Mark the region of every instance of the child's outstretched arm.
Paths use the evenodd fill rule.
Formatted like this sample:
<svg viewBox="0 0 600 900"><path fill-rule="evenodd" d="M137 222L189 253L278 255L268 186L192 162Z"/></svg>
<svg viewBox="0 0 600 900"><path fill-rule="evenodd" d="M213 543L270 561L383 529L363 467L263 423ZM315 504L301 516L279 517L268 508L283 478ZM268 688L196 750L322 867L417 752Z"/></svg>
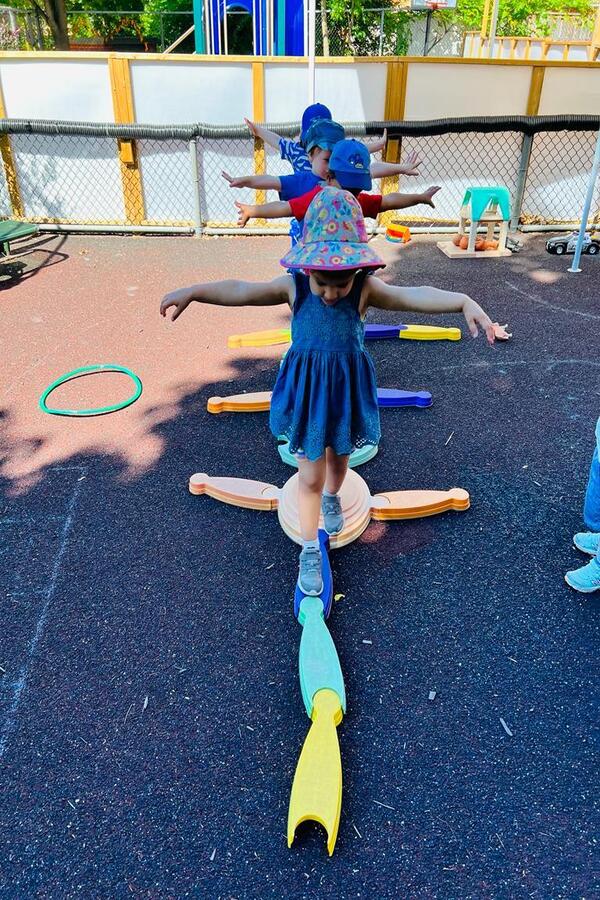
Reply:
<svg viewBox="0 0 600 900"><path fill-rule="evenodd" d="M401 209L416 205L423 204L434 207L433 196L440 190L440 186L432 186L422 193L418 194L407 194L395 192L383 195L381 205L381 212L392 210Z"/></svg>
<svg viewBox="0 0 600 900"><path fill-rule="evenodd" d="M238 210L238 225L243 228L250 218L277 218L292 217L292 212L290 205L287 201L275 201L263 204L244 204L237 201L234 203Z"/></svg>
<svg viewBox="0 0 600 900"><path fill-rule="evenodd" d="M211 283L198 284L175 290L165 295L160 304L160 314L165 318L169 307L175 307L170 320L175 321L192 301L229 307L274 305L293 302L294 285L291 276L285 275L265 283L228 280Z"/></svg>
<svg viewBox="0 0 600 900"><path fill-rule="evenodd" d="M382 138L369 144L365 142L370 154L373 154L377 152L382 151L385 149L387 142L387 129L388 128L384 129Z"/></svg>
<svg viewBox="0 0 600 900"><path fill-rule="evenodd" d="M280 136L272 131L259 124L255 123L248 119L244 118L245 123L253 135L253 136L263 140L263 142L269 145L278 151L279 149Z"/></svg>
<svg viewBox="0 0 600 900"><path fill-rule="evenodd" d="M430 286L410 287L388 285L375 275L365 280L361 300L361 314L364 314L369 306L396 311L410 311L428 313L442 313L463 312L472 337L478 337L478 324L486 334L489 343L493 344L495 339L493 323L483 309L473 300L468 295L439 289Z"/></svg>
<svg viewBox="0 0 600 900"><path fill-rule="evenodd" d="M370 167L370 173L373 178L378 178L403 174L417 176L419 173L418 169L421 163L417 153L413 151L407 155L404 162L399 163L379 162L373 162Z"/></svg>
<svg viewBox="0 0 600 900"><path fill-rule="evenodd" d="M263 175L252 175L235 178L223 170L222 175L232 188L237 188L248 187L258 189L269 189L281 191L281 183L279 178L275 176Z"/></svg>

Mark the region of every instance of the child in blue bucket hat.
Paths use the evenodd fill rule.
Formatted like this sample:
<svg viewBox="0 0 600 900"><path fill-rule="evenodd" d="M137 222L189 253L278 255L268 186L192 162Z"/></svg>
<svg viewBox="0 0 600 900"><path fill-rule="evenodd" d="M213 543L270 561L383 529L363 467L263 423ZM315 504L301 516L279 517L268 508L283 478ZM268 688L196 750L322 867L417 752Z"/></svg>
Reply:
<svg viewBox="0 0 600 900"><path fill-rule="evenodd" d="M174 306L172 319L176 320L192 301L228 306L289 304L292 311L292 342L280 368L271 398L270 427L274 437L285 435L298 460L299 479L298 504L302 540L298 584L305 595L319 595L323 589L321 555L317 535L320 512L328 534L338 534L344 525L339 493L348 469L349 456L355 448L380 442L380 427L374 364L364 345L364 318L370 306L395 311L429 313L462 312L474 337L481 326L491 344L494 340L493 323L481 307L467 295L428 287L400 287L386 284L372 273L385 265L369 244L363 217L357 200L347 192L327 186L315 197L305 217L302 240L280 260L289 273L268 283L229 281L195 285L168 293L161 302L161 315Z"/></svg>

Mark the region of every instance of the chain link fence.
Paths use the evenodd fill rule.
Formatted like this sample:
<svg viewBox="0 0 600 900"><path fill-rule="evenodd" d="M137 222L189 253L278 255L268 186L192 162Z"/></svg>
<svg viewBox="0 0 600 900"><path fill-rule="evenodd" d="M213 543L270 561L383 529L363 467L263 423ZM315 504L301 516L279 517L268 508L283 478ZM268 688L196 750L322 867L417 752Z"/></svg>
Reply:
<svg viewBox="0 0 600 900"><path fill-rule="evenodd" d="M238 230L235 200L252 203L276 199L277 193L231 188L222 175L223 169L234 177L263 172L276 176L290 173L289 165L273 150L254 141L245 129L237 127L181 126L99 125L4 120L0 125L0 142L3 164L0 176L0 217L19 218L43 225L117 230L202 231L209 233ZM395 220L415 227L436 228L455 225L467 186L502 184L510 188L514 226L577 226L592 164L598 117L521 118L504 121L483 119L388 123L389 137L399 139L402 158L413 150L421 157L420 175L374 181L372 192L398 190L414 194L433 184L441 185L434 208L414 206L392 215ZM372 140L381 136L386 122L348 125L347 134ZM252 223L252 233L284 232L289 222L280 219ZM589 223L600 223L600 186L597 186ZM297 133L295 125L270 126L287 136Z"/></svg>

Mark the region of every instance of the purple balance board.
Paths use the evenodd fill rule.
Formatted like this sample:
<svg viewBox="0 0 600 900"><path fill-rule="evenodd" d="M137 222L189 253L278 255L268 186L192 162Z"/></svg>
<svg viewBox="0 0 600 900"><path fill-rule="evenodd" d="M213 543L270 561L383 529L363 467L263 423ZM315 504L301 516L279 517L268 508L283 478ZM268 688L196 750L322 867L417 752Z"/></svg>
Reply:
<svg viewBox="0 0 600 900"><path fill-rule="evenodd" d="M365 327L365 340L382 339L387 339L398 338L400 330L405 330L407 326L402 324L398 325L390 325L368 324Z"/></svg>
<svg viewBox="0 0 600 900"><path fill-rule="evenodd" d="M319 529L318 536L322 557L322 567L323 591L320 597L323 604L324 614L324 618L327 619L331 611L333 596L333 584L331 568L328 555L329 547L329 535L323 529ZM297 620L301 602L305 595L296 583L294 598L294 614Z"/></svg>
<svg viewBox="0 0 600 900"><path fill-rule="evenodd" d="M409 406L428 407L432 405L432 394L426 390L414 392L392 389L378 388L377 393L379 407L400 407Z"/></svg>

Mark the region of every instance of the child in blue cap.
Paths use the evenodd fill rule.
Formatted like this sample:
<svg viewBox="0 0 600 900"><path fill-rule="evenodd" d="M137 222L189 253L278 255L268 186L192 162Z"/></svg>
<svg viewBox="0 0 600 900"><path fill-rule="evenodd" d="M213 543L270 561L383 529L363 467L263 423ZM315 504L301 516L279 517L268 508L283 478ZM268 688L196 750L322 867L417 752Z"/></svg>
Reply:
<svg viewBox="0 0 600 900"><path fill-rule="evenodd" d="M279 192L280 200L284 202L304 195L320 184L326 184L329 158L333 149L345 136L343 126L328 119L320 119L312 122L306 134L306 149L311 161L312 168L311 172L300 172L287 176L252 175L233 178L224 171L223 176L229 183L231 187L251 187L257 189L272 189ZM369 162L369 171L374 178L401 174L417 174L420 162L413 152L404 163ZM292 245L299 239L300 232L298 227L291 229Z"/></svg>
<svg viewBox="0 0 600 900"><path fill-rule="evenodd" d="M434 206L433 197L441 189L436 185L419 194L407 194L395 192L384 195L365 193L371 189L370 157L368 149L362 142L352 139L344 139L335 144L329 159L329 169L325 183L329 185L347 190L357 198L365 218L376 218L381 212L405 208L420 204ZM293 216L298 222L302 221L311 202L323 187L324 183L320 182L302 196L280 201L257 205L235 202L239 212L238 224L243 227L250 218L276 218Z"/></svg>
<svg viewBox="0 0 600 900"><path fill-rule="evenodd" d="M590 562L579 568L566 573L565 580L570 587L582 593L590 593L600 590L600 417L597 422L595 432L596 444L591 463L584 505L584 523L590 530L586 532L581 532L574 535L573 542L576 548L593 557Z"/></svg>
<svg viewBox="0 0 600 900"><path fill-rule="evenodd" d="M190 286L166 294L159 308L162 316L173 306L173 321L194 301L231 307L288 304L292 310L292 343L281 365L271 398L270 427L274 436L285 435L299 462L298 509L302 542L298 583L304 594L318 596L323 590L321 553L316 533L321 512L327 533L339 534L345 525L339 495L347 471L350 453L359 446L379 443L380 429L375 370L364 344L364 319L370 306L393 311L429 313L462 312L474 337L480 326L493 344L495 328L483 309L467 295L428 287L400 287L387 284L372 274L384 264L369 244L360 206L352 194L327 186L315 197L304 220L303 238L280 262L290 273L263 284L231 280Z"/></svg>

